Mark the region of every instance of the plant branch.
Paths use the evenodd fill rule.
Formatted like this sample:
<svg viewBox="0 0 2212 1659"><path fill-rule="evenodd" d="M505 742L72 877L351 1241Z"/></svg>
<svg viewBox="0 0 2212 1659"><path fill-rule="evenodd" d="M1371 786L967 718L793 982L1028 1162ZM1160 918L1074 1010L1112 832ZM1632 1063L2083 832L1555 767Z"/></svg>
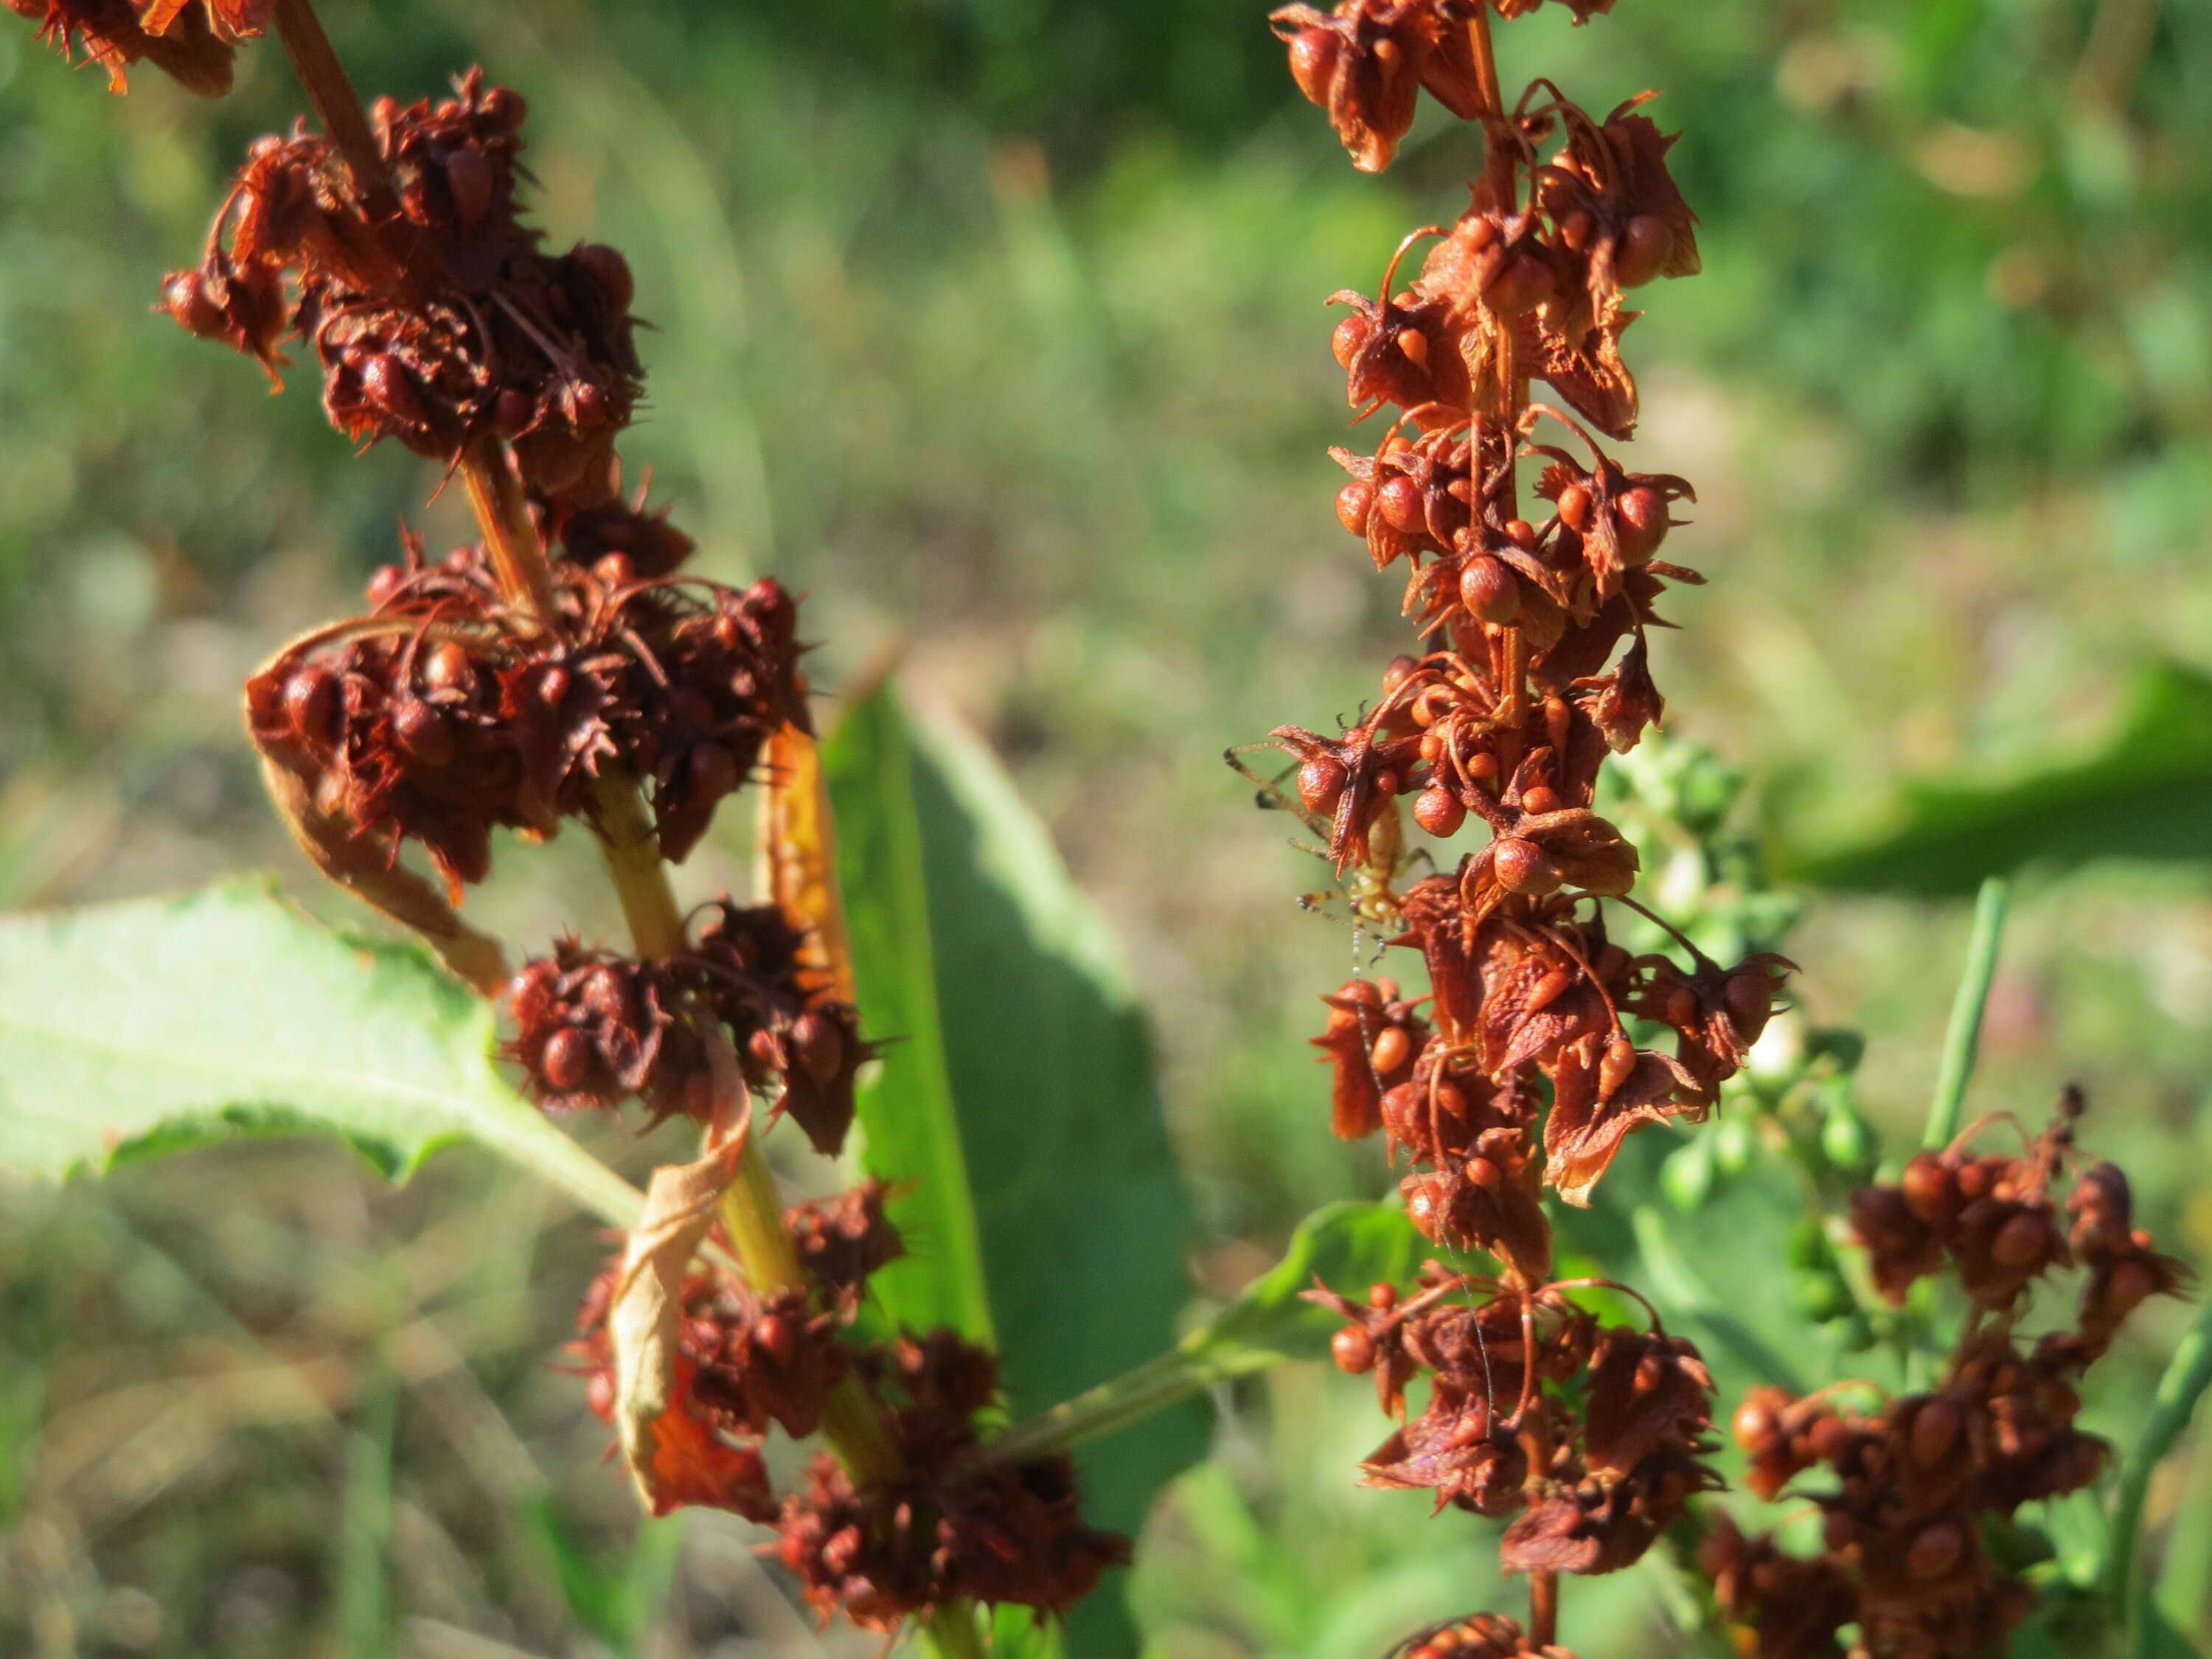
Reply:
<svg viewBox="0 0 2212 1659"><path fill-rule="evenodd" d="M1937 1083L1923 1139L1923 1148L1941 1149L1956 1136L1964 1097L1976 1064L1979 1035L1997 960L2009 898L2009 880L2002 876L1991 876L1984 880L1977 897L1966 963L1955 994L1947 1030Z"/></svg>
<svg viewBox="0 0 2212 1659"><path fill-rule="evenodd" d="M1496 66L1488 6L1477 6L1468 23L1470 46L1476 67L1478 81L1490 113L1497 117L1503 114L1500 83Z"/></svg>
<svg viewBox="0 0 2212 1659"><path fill-rule="evenodd" d="M1559 1610L1559 1580L1557 1571L1537 1568L1530 1572L1529 1585L1531 1620L1528 1640L1530 1645L1540 1650L1551 1648L1556 1638Z"/></svg>
<svg viewBox="0 0 2212 1659"><path fill-rule="evenodd" d="M686 947L685 927L638 783L625 769L608 768L594 786L602 852L637 951L645 957L665 958ZM455 459L503 594L549 630L556 625L556 596L550 565L506 451L494 438L473 441ZM397 199L361 101L319 23L310 0L276 0L277 28L310 100L373 220L397 213ZM757 1290L769 1294L805 1285L799 1263L784 1226L775 1179L756 1141L748 1136L720 1209L740 1266ZM855 1480L872 1485L898 1477L903 1462L877 1402L857 1379L849 1377L831 1394L824 1410L823 1437ZM926 1623L932 1642L946 1659L981 1659L985 1651L972 1602L961 1599L936 1610ZM601 1205L618 1200L602 1191Z"/></svg>
<svg viewBox="0 0 2212 1659"><path fill-rule="evenodd" d="M981 1449L975 1461L985 1467L1024 1462L1062 1452L1136 1421L1218 1382L1271 1367L1286 1356L1255 1349L1225 1361L1180 1346L1014 1425Z"/></svg>

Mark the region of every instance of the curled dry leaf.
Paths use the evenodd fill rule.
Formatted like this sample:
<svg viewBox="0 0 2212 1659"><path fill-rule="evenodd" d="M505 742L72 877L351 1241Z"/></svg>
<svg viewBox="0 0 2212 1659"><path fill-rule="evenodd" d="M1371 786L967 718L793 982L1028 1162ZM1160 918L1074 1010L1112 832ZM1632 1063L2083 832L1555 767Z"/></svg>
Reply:
<svg viewBox="0 0 2212 1659"><path fill-rule="evenodd" d="M750 1131L749 1115L711 1143L707 1153L694 1164L662 1165L651 1176L644 1212L627 1240L621 1272L605 1322L614 1358L615 1425L626 1461L644 1502L657 1515L685 1500L683 1495L663 1491L668 1465L659 1456L666 1437L690 1431L690 1420L672 1410L684 1273L714 1217L721 1196L734 1178Z"/></svg>
<svg viewBox="0 0 2212 1659"><path fill-rule="evenodd" d="M322 874L421 936L457 976L487 995L497 994L510 975L498 941L471 927L433 884L356 836L349 823L322 811L307 781L294 772L265 758L262 769L268 793L301 850Z"/></svg>
<svg viewBox="0 0 2212 1659"><path fill-rule="evenodd" d="M793 930L808 941L804 954L828 977L831 994L840 1002L855 1006L859 1000L836 877L835 829L817 739L796 726L785 725L769 739L764 753L768 780L761 796L761 889L770 895Z"/></svg>

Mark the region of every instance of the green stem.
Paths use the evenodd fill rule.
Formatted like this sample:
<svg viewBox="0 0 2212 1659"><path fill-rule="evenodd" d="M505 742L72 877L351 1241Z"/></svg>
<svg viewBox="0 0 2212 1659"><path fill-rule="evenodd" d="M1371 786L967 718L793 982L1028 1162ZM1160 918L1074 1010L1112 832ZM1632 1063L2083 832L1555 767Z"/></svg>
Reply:
<svg viewBox="0 0 2212 1659"><path fill-rule="evenodd" d="M2152 1583L2138 1563L2146 1499L2154 1473L2188 1426L2197 1401L2212 1382L2212 1301L2208 1301L2175 1352L2154 1393L2149 1420L2126 1458L2116 1499L2110 1534L2106 1588L2112 1607L2127 1632L2125 1653L2138 1656L2151 1607Z"/></svg>
<svg viewBox="0 0 2212 1659"><path fill-rule="evenodd" d="M1977 897L1966 969L1955 993L1945 1039L1939 1075L1923 1141L1923 1147L1940 1150L1956 1136L1964 1097L1976 1064L1979 1034L1996 964L2011 887L2007 877L1990 876L1984 880Z"/></svg>
<svg viewBox="0 0 2212 1659"><path fill-rule="evenodd" d="M1195 1350L1178 1346L1013 1426L983 1447L980 1461L989 1465L1019 1462L1066 1450L1142 1419L1220 1381L1263 1370L1285 1357L1261 1350L1245 1350L1227 1358L1209 1357Z"/></svg>
<svg viewBox="0 0 2212 1659"><path fill-rule="evenodd" d="M345 1487L336 1552L337 1645L346 1659L386 1659L393 1647L388 1560L393 1522L393 1457L399 1377L381 1345L366 1362L353 1422L347 1435Z"/></svg>
<svg viewBox="0 0 2212 1659"><path fill-rule="evenodd" d="M624 1231L635 1225L644 1208L645 1198L635 1187L500 1085L489 1082L480 1110L473 1096L467 1102L466 1120L471 1138L574 1199L582 1209Z"/></svg>

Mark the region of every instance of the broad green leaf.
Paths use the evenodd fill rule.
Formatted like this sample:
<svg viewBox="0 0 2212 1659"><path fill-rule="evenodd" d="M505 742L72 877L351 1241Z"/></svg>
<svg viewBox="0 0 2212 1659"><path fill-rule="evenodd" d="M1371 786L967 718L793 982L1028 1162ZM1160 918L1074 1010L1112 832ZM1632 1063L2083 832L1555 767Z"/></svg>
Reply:
<svg viewBox="0 0 2212 1659"><path fill-rule="evenodd" d="M888 694L878 693L852 709L822 749L822 761L830 792L848 939L867 1031L885 1042L878 1071L861 1086L858 1108L865 1164L904 1186L890 1206L912 1254L872 1277L871 1297L889 1318L919 1328L948 1325L978 1342L996 1340L981 1243L946 1057L930 903L928 834L916 798L918 763L906 721Z"/></svg>
<svg viewBox="0 0 2212 1659"><path fill-rule="evenodd" d="M640 1195L518 1097L493 1065L494 1020L489 1004L447 975L422 949L330 930L281 897L266 879L247 878L184 895L72 912L0 918L0 1170L48 1179L242 1135L335 1133L391 1178L404 1178L439 1146L470 1140L516 1161L617 1225L635 1219Z"/></svg>
<svg viewBox="0 0 2212 1659"><path fill-rule="evenodd" d="M2212 681L2184 666L2161 661L2137 672L2116 729L2102 744L2075 758L2007 777L1978 781L1927 781L1909 784L1878 831L1836 845L1801 847L1780 860L1785 877L1852 890L1965 895L1986 878L2043 861L2068 866L2105 858L2200 861L2212 855Z"/></svg>
<svg viewBox="0 0 2212 1659"><path fill-rule="evenodd" d="M859 702L824 747L853 955L868 1030L888 1042L881 1072L860 1103L864 1162L872 1173L912 1185L893 1210L915 1254L880 1275L872 1287L887 1316L916 1327L942 1322L999 1342L1011 1412L1030 1416L1166 1347L1190 1287L1184 1260L1192 1218L1167 1139L1147 1032L1105 921L1070 881L1044 828L980 743L945 719L920 720L887 688ZM1133 1530L1161 1484L1204 1452L1206 1418L1195 1401L1151 1418L1083 1463L1090 1516L1100 1525ZM1070 1650L1086 1658L1131 1650L1134 1635L1112 1592L1079 1610L1069 1630Z"/></svg>

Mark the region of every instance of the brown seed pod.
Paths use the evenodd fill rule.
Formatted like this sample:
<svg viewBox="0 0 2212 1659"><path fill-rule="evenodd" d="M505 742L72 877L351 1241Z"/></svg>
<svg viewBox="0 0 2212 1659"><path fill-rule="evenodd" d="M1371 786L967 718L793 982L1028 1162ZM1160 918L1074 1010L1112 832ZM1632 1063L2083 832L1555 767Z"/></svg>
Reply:
<svg viewBox="0 0 2212 1659"><path fill-rule="evenodd" d="M1417 798L1413 808L1413 815L1417 823L1425 832L1439 838L1448 838L1457 833L1467 817L1467 807L1450 790L1439 784L1426 787Z"/></svg>
<svg viewBox="0 0 2212 1659"><path fill-rule="evenodd" d="M1482 622L1502 626L1512 624L1521 616L1520 583L1502 561L1492 555L1481 554L1470 557L1462 567L1458 585L1459 599L1467 611Z"/></svg>
<svg viewBox="0 0 2212 1659"><path fill-rule="evenodd" d="M1558 866L1532 842L1506 836L1493 843L1492 867L1499 884L1509 891L1526 896L1541 897L1558 891L1564 881Z"/></svg>

